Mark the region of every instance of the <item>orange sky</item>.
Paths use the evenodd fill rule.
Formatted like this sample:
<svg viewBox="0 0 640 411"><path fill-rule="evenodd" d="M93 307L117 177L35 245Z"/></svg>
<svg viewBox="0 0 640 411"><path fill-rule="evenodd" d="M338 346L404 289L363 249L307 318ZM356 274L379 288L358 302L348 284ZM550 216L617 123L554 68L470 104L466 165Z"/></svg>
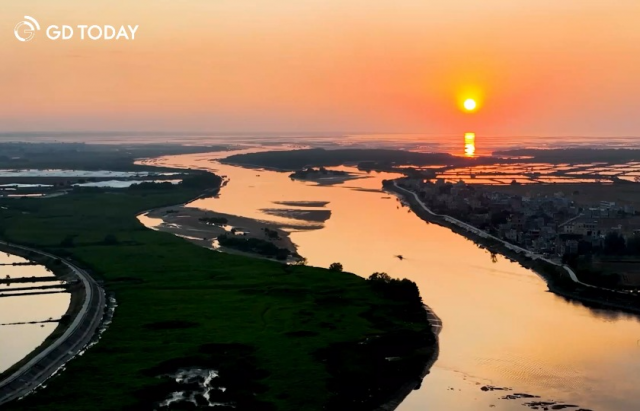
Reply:
<svg viewBox="0 0 640 411"><path fill-rule="evenodd" d="M640 135L640 1L636 0L516 0L290 0L271 1L219 0L83 0L2 0L0 20L0 131L63 130L328 131L380 131L442 133L451 134L472 130L484 134L547 135ZM54 24L130 24L139 26L136 41L50 41L41 30L31 42L21 44L13 35L13 27L26 15L35 17L44 27ZM461 113L458 100L470 96L479 98L480 108L475 114Z"/></svg>

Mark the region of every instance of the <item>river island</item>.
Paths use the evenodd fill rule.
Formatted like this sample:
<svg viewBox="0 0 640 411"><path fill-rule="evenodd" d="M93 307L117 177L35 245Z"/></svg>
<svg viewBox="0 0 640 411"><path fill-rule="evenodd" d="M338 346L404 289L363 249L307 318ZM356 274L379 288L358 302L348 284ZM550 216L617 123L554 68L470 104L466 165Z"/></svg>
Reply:
<svg viewBox="0 0 640 411"><path fill-rule="evenodd" d="M46 198L1 199L0 224L3 240L40 250L73 262L96 279L105 290L116 298L118 306L110 325L99 342L80 357L69 361L58 375L33 394L2 406L8 410L99 409L109 410L180 409L205 408L263 410L330 409L368 410L396 403L418 384L437 353L437 341L415 283L378 273L366 279L340 270L337 265L327 269L212 251L172 234L146 229L135 216L146 211L164 207L165 212L196 198L217 193L223 180L210 172L192 171L182 175L180 183L146 182L119 189L107 187L65 187L65 194ZM212 226L225 225L220 216L198 216L199 223Z"/></svg>

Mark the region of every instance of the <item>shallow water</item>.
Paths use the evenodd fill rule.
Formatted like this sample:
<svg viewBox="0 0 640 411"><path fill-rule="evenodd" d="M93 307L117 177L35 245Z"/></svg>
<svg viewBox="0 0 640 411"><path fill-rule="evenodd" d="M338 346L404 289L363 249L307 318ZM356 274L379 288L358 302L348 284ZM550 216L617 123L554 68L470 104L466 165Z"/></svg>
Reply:
<svg viewBox="0 0 640 411"><path fill-rule="evenodd" d="M105 170L90 171L88 170L73 170L51 169L2 169L0 172L0 177L73 177L96 178L100 178L111 177L115 178L138 177L146 177L152 175L172 175L175 173L160 173L138 172L113 171Z"/></svg>
<svg viewBox="0 0 640 411"><path fill-rule="evenodd" d="M58 323L6 325L1 324L25 323L45 321L49 319L59 319L66 311L70 302L70 293L65 293L4 297L0 299L0 372L4 371L23 358L40 345L56 328ZM38 265L15 266L9 265L2 265L0 270L3 280L7 276L13 278L54 276L44 266ZM0 293L5 292L14 288L59 284L59 282L41 282L39 283L18 283L10 285L0 284ZM24 258L0 252L0 264L6 264L26 262ZM45 292L53 290L36 290L35 292Z"/></svg>
<svg viewBox="0 0 640 411"><path fill-rule="evenodd" d="M528 409L521 404L532 400L507 400L499 398L514 392L541 396L538 400L563 402L594 410L626 411L640 408L640 400L636 386L640 377L640 323L637 317L613 312L593 310L549 293L545 284L536 274L501 257L493 260L488 252L447 229L422 221L393 196L378 191L382 180L396 177L385 173L373 173L337 186L323 186L290 180L285 173L250 170L206 161L220 154L177 156L156 160L159 164L186 167L210 168L231 179L218 197L196 200L191 206L266 220L288 222L273 216L262 213L260 209L277 207L277 202L310 201L329 201L325 208L331 210L331 217L320 230L293 232L291 236L301 254L313 265L326 267L333 262L341 262L346 270L366 277L376 271L384 271L394 276L410 278L418 284L423 298L443 320L443 329L440 335L440 356L419 390L413 392L399 407L403 411L434 410L476 411L480 409L511 410ZM513 388L513 391L481 391L483 385ZM396 258L397 253L405 256L403 261Z"/></svg>
<svg viewBox="0 0 640 411"><path fill-rule="evenodd" d="M108 180L104 181L83 183L74 184L74 186L83 187L89 187L112 188L127 188L133 185L144 183L163 183L167 182L173 184L178 184L183 180Z"/></svg>

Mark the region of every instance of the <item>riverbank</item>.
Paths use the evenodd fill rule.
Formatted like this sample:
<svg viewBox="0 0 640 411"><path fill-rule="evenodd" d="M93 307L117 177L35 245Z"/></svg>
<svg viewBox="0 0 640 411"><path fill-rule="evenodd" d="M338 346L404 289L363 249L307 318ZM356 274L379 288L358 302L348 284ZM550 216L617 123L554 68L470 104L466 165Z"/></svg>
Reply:
<svg viewBox="0 0 640 411"><path fill-rule="evenodd" d="M536 401L561 401L587 409L609 409L619 411L639 408L640 400L633 396L633 388L606 377L615 374L632 381L639 362L634 335L640 335L640 326L635 317L612 310L591 310L578 302L568 301L548 291L547 286L535 273L498 254L494 263L488 251L445 227L426 223L388 194L381 192L383 178L390 180L399 176L385 173L372 173L370 179L353 181L350 188L323 187L291 181L285 173L261 172L261 178L254 179L255 171L215 163L210 165L232 181L217 199L199 203L205 208L248 216L261 216L260 210L277 201L320 200L328 201L333 217L323 230L291 234L292 239L312 265L327 267L334 262L341 262L347 271L365 274L383 270L392 275L407 277L417 283L425 301L437 311L447 325L440 335L441 348L438 360L419 390L414 391L399 405L398 410L411 411L427 408L467 411L490 409L506 410L529 409L525 404L534 400L510 398L514 392L541 396ZM186 158L177 158L166 162L188 167L199 164ZM484 385L514 388L510 391L482 391ZM585 335L591 343L585 345Z"/></svg>
<svg viewBox="0 0 640 411"><path fill-rule="evenodd" d="M221 251L262 258L265 256L259 254L239 251L229 247L221 247L215 239L219 236L225 234L240 236L247 239L252 238L268 242L277 247L286 249L293 255L297 255L297 248L291 240L288 232L283 229L284 227L298 229L311 229L317 227L304 225L296 226L286 225L257 220L249 218L190 207L183 205L158 208L149 211L142 216L154 219L159 219L163 222L154 226L157 230L170 233L186 239L200 246ZM293 258L294 262L300 258Z"/></svg>
<svg viewBox="0 0 640 411"><path fill-rule="evenodd" d="M70 360L84 350L96 333L103 317L106 306L104 292L87 273L70 263L52 254L29 247L11 244L1 241L0 247L2 251L11 253L44 265L62 280L70 284L71 300L67 311L52 334L34 351L0 375L0 405L24 396L37 388L52 376Z"/></svg>
<svg viewBox="0 0 640 411"><path fill-rule="evenodd" d="M80 358L67 364L67 370L47 383L48 388L17 402L6 404L8 410L49 410L53 409L136 410L156 407L186 389L167 377L184 368L197 368L218 373L214 383L226 388L225 392L214 390L218 402L235 402L238 409L274 410L325 409L327 404L346 398L353 400L353 404L379 404L388 400L400 381L416 380L424 364L424 341L430 341L430 327L420 307L421 317L407 317L409 299L398 300L387 296L368 281L356 275L312 267L286 265L272 261L210 251L169 234L147 229L135 218L141 211L186 202L201 193L197 188L174 187L166 190L123 191L98 193L81 192L42 201L27 199L16 202L2 201L3 236L14 242L51 250L62 257L71 258L89 269L118 300L118 309L112 323L98 345ZM336 383L346 369L357 371L354 390ZM336 359L346 352L345 361L331 362L336 368L329 368L319 353ZM376 344L388 341L381 352ZM384 358L398 356L398 361L389 362ZM368 397L372 388L378 395L374 398ZM109 397L108 404L95 399ZM372 376L380 377L373 385Z"/></svg>
<svg viewBox="0 0 640 411"><path fill-rule="evenodd" d="M300 169L289 175L292 180L314 182L319 185L326 185L341 184L347 181L358 179L363 177L359 175L341 170L337 170L327 169L323 167L316 168L310 167L305 167L307 168Z"/></svg>
<svg viewBox="0 0 640 411"><path fill-rule="evenodd" d="M54 259L47 256L26 250L0 241L0 251L18 256L37 263L50 269L57 280L64 281L67 286L67 291L70 295L70 303L65 313L58 323L54 331L43 341L41 345L24 358L0 374L0 385L2 385L2 381L25 364L32 358L41 352L54 341L61 336L68 327L71 319L76 317L80 310L85 297L85 290L78 282L77 276L65 265L56 263Z"/></svg>
<svg viewBox="0 0 640 411"><path fill-rule="evenodd" d="M500 241L485 237L451 222L446 218L427 211L409 191L399 187L392 181L388 181L383 188L405 200L413 212L425 221L449 228L454 232L470 240L493 253L498 253L513 261L517 262L524 267L533 271L546 281L549 291L568 299L578 301L591 308L606 308L619 310L634 314L640 314L637 297L581 283L571 276L570 270L559 264L554 263L542 258L531 258L532 253L525 250L515 251L520 248L514 245L508 246Z"/></svg>
<svg viewBox="0 0 640 411"><path fill-rule="evenodd" d="M259 233L258 238L268 238L263 233L264 229L276 230L282 237L274 244L287 247L295 252L298 248L291 240L288 233L282 227L302 229L310 229L306 225L294 227L261 221L253 219L184 206L166 207L148 211L143 216L156 219L161 219L163 222L153 228L185 238L199 246L212 249L211 239L234 228L252 233ZM429 306L424 306L427 321L430 327L430 332L434 337L434 343L425 347L423 353L425 362L419 374L414 376L403 384L391 395L386 403L375 409L379 411L394 411L412 391L419 388L423 380L437 360L439 352L438 335L443 324L440 319ZM214 224L203 222L202 219L225 219L226 222L223 227ZM224 247L218 247L219 251L256 257L260 256L243 253ZM140 220L147 223L151 223L147 220Z"/></svg>
<svg viewBox="0 0 640 411"><path fill-rule="evenodd" d="M425 377L429 374L431 369L438 359L439 353L439 339L438 337L442 329L442 321L432 309L425 304L424 307L427 319L430 325L431 331L435 339L435 343L431 346L427 348L427 360L419 377L419 378L413 381L409 381L401 386L391 400L374 410L375 411L392 411L398 408L402 402L411 392L420 388Z"/></svg>

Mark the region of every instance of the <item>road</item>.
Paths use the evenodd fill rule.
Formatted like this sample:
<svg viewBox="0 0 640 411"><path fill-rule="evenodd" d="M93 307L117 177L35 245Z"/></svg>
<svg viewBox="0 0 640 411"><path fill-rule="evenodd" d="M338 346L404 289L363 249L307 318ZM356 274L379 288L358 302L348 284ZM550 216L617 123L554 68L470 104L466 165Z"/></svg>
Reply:
<svg viewBox="0 0 640 411"><path fill-rule="evenodd" d="M569 267L544 257L544 256L518 246L492 235L469 224L447 215L435 213L425 205L415 192L402 188L394 181L394 186L398 189L403 191L413 196L419 205L427 212L432 215L443 219L483 238L486 238L498 241L508 248L518 253L522 253L527 256L533 259L538 259L562 268L568 273L572 281L585 287L603 289L603 288L584 283L579 280L573 270ZM609 291L618 291L605 289Z"/></svg>
<svg viewBox="0 0 640 411"><path fill-rule="evenodd" d="M106 303L105 293L95 280L85 271L60 258L61 262L68 266L80 279L85 289L85 298L80 310L69 326L61 336L20 368L0 382L0 405L21 397L29 393L43 383L66 363L80 352L91 340L97 331L105 311ZM27 247L15 245L0 241L1 244L40 254L55 259L59 258L51 254Z"/></svg>

